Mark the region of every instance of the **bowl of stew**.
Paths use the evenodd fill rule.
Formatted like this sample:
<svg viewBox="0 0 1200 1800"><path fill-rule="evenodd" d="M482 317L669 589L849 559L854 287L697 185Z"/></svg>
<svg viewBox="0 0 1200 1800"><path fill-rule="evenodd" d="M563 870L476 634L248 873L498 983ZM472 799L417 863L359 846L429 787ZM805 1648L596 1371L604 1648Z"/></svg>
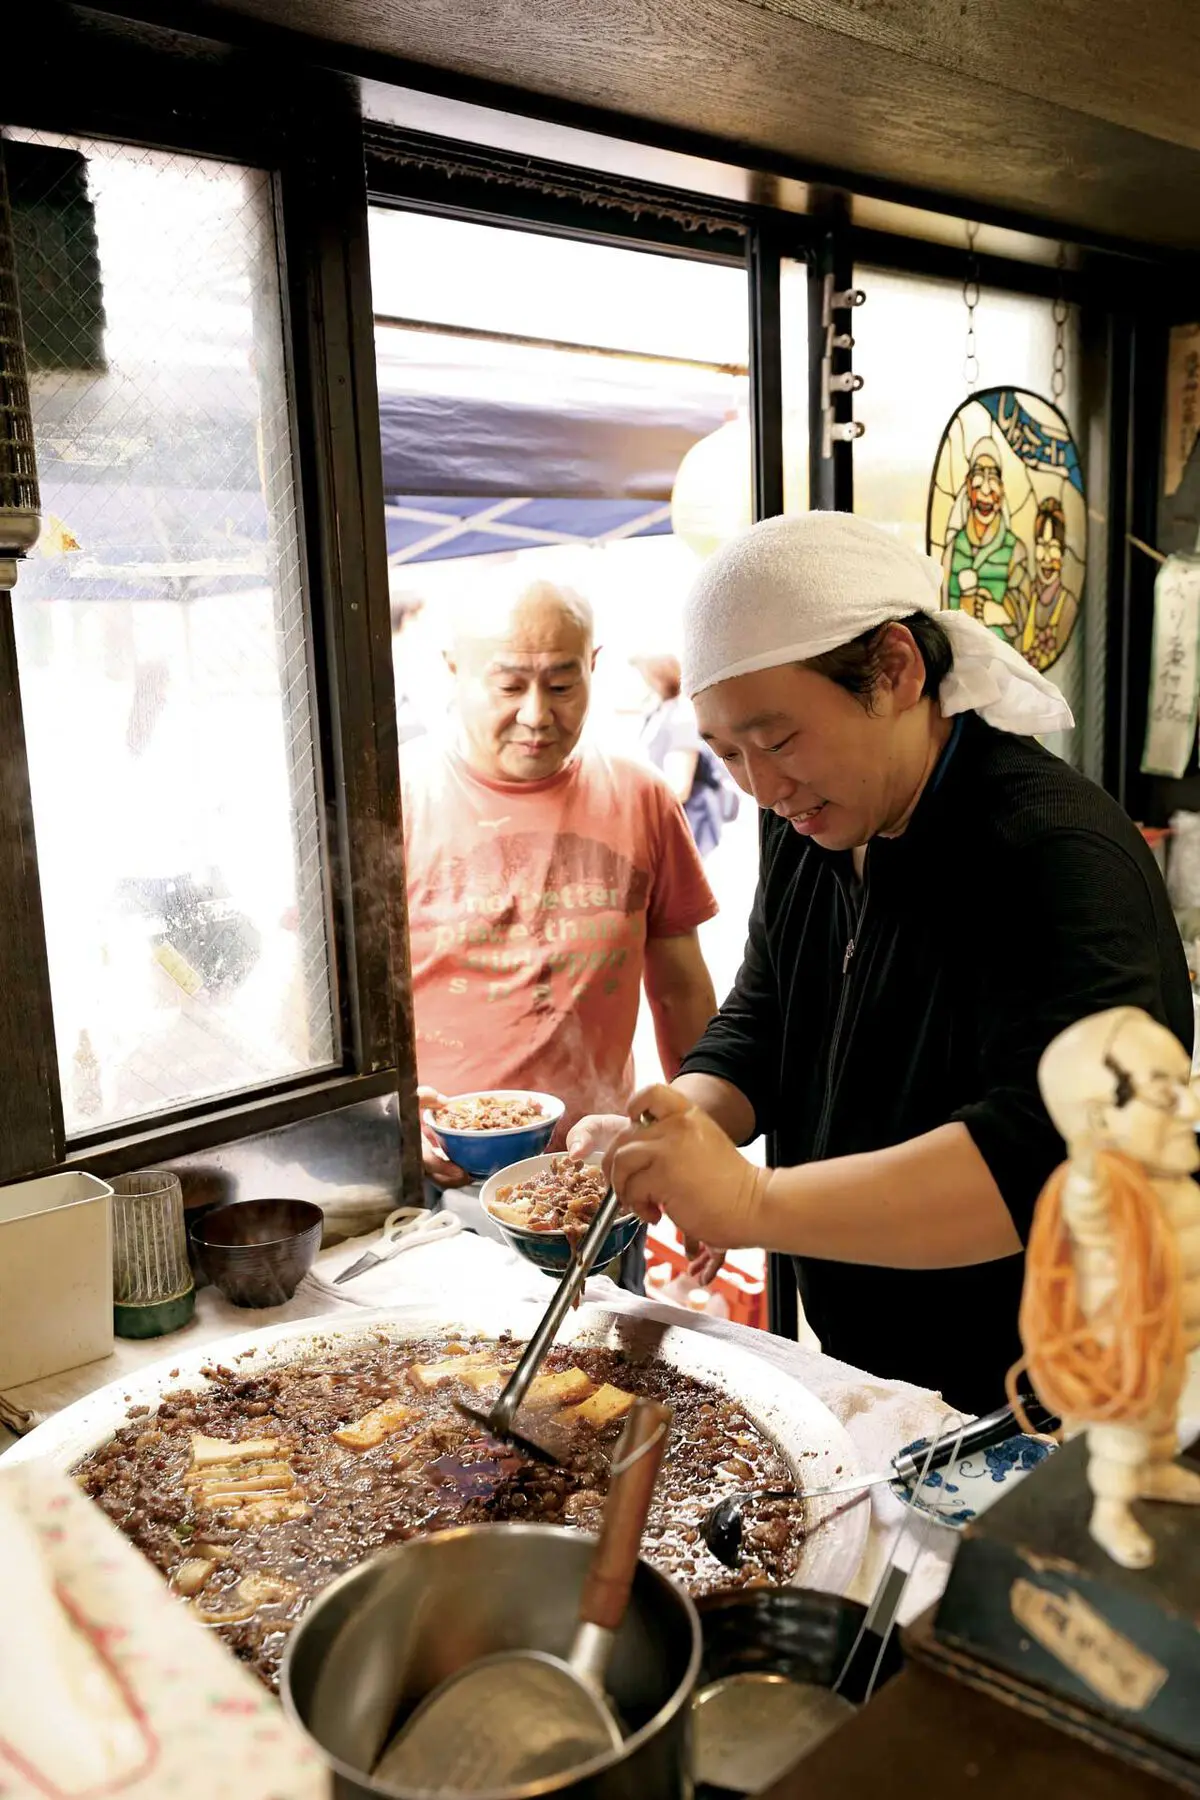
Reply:
<svg viewBox="0 0 1200 1800"><path fill-rule="evenodd" d="M492 1176L481 1189L480 1203L512 1247L546 1273L558 1279L570 1266L578 1247L608 1190L600 1167L602 1159L598 1153L579 1162L564 1155L542 1155L525 1160ZM617 1218L598 1251L593 1267L597 1273L622 1253L639 1230L640 1220L632 1213Z"/></svg>
<svg viewBox="0 0 1200 1800"><path fill-rule="evenodd" d="M449 1160L480 1182L498 1171L545 1151L565 1110L562 1100L536 1091L494 1089L444 1096L439 1106L425 1110L424 1121L440 1142Z"/></svg>

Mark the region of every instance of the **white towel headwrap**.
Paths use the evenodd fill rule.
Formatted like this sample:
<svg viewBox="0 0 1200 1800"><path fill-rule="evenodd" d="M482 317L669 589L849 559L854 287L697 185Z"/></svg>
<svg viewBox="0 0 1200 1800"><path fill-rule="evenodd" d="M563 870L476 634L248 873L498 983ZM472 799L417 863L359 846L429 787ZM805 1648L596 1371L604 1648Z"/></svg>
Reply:
<svg viewBox="0 0 1200 1800"><path fill-rule="evenodd" d="M683 687L690 697L727 679L820 656L883 624L920 611L936 615L951 644L954 665L940 686L939 703L946 717L972 710L997 728L1028 736L1071 728L1073 715L1060 691L987 627L961 610L940 610L942 570L932 559L915 552L882 528L848 513L828 511L773 518L757 524L721 548L705 564L684 608Z"/></svg>

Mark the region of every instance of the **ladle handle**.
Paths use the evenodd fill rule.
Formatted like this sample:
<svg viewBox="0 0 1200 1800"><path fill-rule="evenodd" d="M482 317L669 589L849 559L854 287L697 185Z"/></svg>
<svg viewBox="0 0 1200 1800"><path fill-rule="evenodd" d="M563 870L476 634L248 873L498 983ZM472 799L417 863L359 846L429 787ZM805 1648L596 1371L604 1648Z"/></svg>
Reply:
<svg viewBox="0 0 1200 1800"><path fill-rule="evenodd" d="M617 1451L597 1549L585 1581L580 1608L580 1622L615 1632L624 1617L638 1560L642 1536L665 1450L673 1413L669 1407L641 1397L635 1401Z"/></svg>

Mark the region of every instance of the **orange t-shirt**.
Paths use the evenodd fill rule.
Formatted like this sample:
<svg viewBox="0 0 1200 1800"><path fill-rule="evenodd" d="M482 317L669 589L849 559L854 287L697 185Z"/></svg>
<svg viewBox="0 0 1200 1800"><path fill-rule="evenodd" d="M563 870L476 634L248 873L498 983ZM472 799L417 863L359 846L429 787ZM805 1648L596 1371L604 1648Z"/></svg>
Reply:
<svg viewBox="0 0 1200 1800"><path fill-rule="evenodd" d="M404 747L401 764L418 1069L421 1081L447 1093L521 1086L552 1094L566 1102L563 1129L589 1112L623 1110L631 1091L633 1046L647 939L688 934L718 910L681 808L660 776L640 765L585 747L557 775L537 782L503 783L480 777L452 750L424 737Z"/></svg>

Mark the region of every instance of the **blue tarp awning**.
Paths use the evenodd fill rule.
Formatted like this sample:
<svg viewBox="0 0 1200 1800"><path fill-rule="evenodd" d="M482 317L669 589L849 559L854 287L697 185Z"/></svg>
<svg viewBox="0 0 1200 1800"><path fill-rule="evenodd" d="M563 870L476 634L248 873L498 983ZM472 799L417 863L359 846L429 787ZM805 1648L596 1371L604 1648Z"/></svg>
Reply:
<svg viewBox="0 0 1200 1800"><path fill-rule="evenodd" d="M735 410L745 379L720 369L648 359L499 342L477 342L382 325L376 337L389 560L403 564L551 544L595 543L670 532L670 497L679 465L690 446L717 428Z"/></svg>
<svg viewBox="0 0 1200 1800"><path fill-rule="evenodd" d="M393 495L385 503L389 563L397 565L513 550L537 545L606 543L632 537L671 534L670 504L623 499L513 498L503 499L410 495Z"/></svg>
<svg viewBox="0 0 1200 1800"><path fill-rule="evenodd" d="M376 335L388 557L396 565L553 544L597 543L670 532L670 497L678 467L689 447L730 417L744 391L744 376L702 366L450 337L382 326ZM259 394L252 379L241 374L205 384L201 371L187 369L139 388L133 399L110 372L93 379L82 394L50 382L35 398L43 507L53 522L21 578L30 598L184 599L256 586L269 579L270 533L257 444ZM56 554L55 541L79 545Z"/></svg>

